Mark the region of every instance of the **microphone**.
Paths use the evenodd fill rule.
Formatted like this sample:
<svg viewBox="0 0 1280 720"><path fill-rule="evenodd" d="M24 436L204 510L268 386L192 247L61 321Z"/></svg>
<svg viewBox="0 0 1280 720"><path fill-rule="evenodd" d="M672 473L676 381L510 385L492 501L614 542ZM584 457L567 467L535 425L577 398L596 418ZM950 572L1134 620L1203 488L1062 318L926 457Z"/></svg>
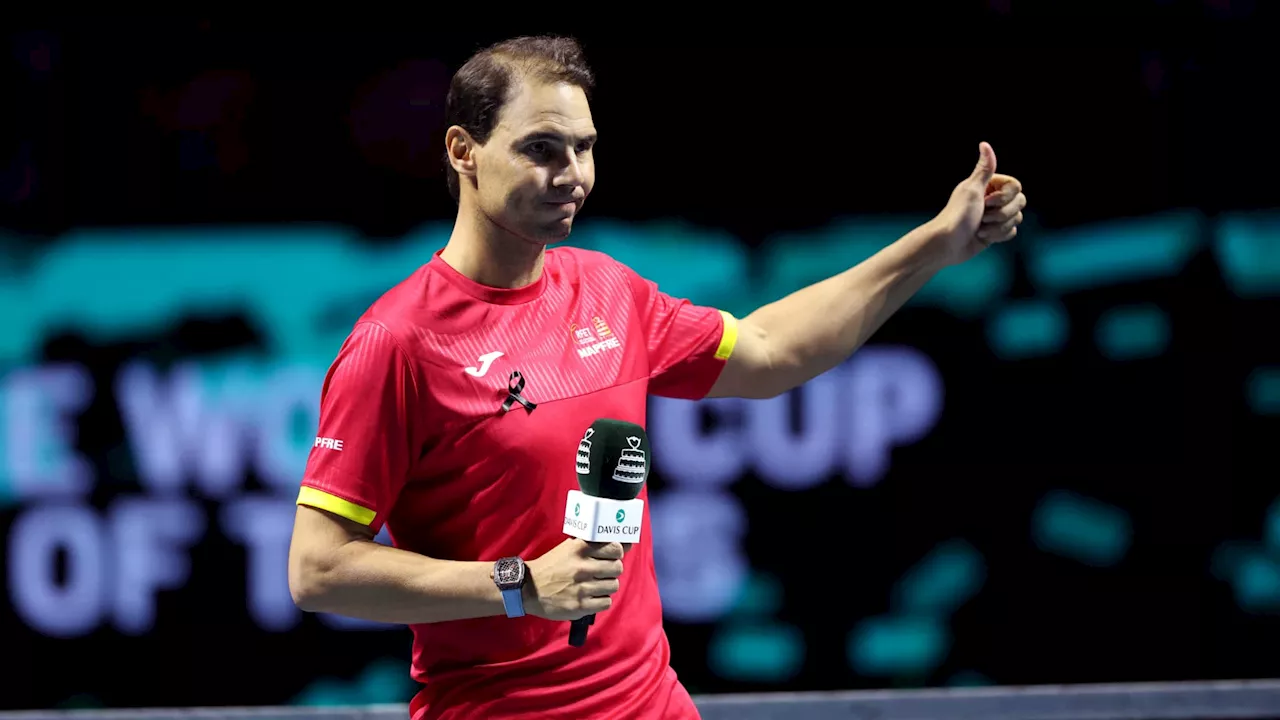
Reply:
<svg viewBox="0 0 1280 720"><path fill-rule="evenodd" d="M586 431L578 446L575 466L580 490L569 490L566 507L564 529L568 535L592 542L636 543L640 540L644 503L637 498L649 474L650 456L647 433L641 426L628 422L603 418L595 421ZM595 620L592 614L572 622L569 637L570 646L581 647L585 642L588 628Z"/></svg>

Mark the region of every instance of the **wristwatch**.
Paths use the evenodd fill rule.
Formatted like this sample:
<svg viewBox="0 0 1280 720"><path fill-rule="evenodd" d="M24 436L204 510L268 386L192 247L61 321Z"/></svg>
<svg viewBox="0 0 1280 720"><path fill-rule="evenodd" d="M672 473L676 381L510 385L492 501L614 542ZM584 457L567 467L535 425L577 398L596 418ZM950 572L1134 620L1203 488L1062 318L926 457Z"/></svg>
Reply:
<svg viewBox="0 0 1280 720"><path fill-rule="evenodd" d="M519 557L507 557L497 560L493 569L493 578L502 595L504 607L507 617L512 618L523 617L525 613L523 605L522 588L527 578L527 572L525 562Z"/></svg>

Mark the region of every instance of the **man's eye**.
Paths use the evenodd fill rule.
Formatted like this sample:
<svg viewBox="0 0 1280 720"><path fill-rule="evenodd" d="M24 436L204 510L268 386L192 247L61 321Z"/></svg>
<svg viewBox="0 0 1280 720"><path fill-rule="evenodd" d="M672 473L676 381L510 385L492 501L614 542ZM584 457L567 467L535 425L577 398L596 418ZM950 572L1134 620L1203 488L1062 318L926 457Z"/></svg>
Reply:
<svg viewBox="0 0 1280 720"><path fill-rule="evenodd" d="M545 155L549 150L548 143L541 141L530 144L529 150L532 154L539 155Z"/></svg>

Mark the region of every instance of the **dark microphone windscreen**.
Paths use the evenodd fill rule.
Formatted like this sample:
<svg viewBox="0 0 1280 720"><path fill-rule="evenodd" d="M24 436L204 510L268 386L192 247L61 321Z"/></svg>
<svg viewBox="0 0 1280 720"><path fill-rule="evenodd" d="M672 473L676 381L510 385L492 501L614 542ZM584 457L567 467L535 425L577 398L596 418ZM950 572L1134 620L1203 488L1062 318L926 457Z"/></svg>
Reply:
<svg viewBox="0 0 1280 720"><path fill-rule="evenodd" d="M631 500L638 496L649 473L651 456L647 434L642 427L634 423L604 418L596 420L586 431L577 449L576 466L580 489L586 495L616 500Z"/></svg>

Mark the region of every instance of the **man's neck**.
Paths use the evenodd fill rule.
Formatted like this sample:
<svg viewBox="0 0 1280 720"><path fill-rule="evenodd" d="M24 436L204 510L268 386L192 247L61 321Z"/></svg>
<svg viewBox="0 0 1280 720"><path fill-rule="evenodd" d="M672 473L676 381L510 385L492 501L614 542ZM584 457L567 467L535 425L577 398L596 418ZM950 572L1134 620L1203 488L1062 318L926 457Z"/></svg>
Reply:
<svg viewBox="0 0 1280 720"><path fill-rule="evenodd" d="M462 203L450 238L440 258L459 273L482 285L498 288L520 288L536 282L542 274L545 248L516 236L498 226L484 214Z"/></svg>

